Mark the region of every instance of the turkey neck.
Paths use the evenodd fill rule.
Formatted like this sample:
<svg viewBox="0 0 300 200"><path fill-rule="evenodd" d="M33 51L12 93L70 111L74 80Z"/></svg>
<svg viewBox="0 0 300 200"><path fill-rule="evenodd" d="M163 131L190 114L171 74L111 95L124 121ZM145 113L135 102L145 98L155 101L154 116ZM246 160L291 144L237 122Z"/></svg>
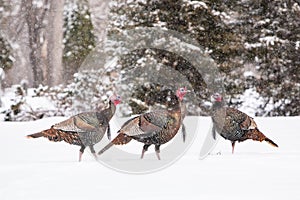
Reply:
<svg viewBox="0 0 300 200"><path fill-rule="evenodd" d="M178 127L179 130L179 125L176 125L181 122L181 117L182 113L181 112L181 102L178 98L176 102L175 105L172 105L167 108L167 111L170 116L175 119L175 121L173 125L174 127ZM174 135L178 132L176 131Z"/></svg>
<svg viewBox="0 0 300 200"><path fill-rule="evenodd" d="M223 126L226 114L226 109L225 105L223 101L219 102L215 101L217 102L214 102L213 107L212 105L211 114L210 112L213 122L216 122L221 124L221 128L222 126ZM220 127L218 127L216 128L220 128Z"/></svg>
<svg viewBox="0 0 300 200"><path fill-rule="evenodd" d="M218 101L214 102L214 103L212 107L212 111L214 111L218 110L222 108L224 108L225 105L223 101L219 102Z"/></svg>
<svg viewBox="0 0 300 200"><path fill-rule="evenodd" d="M182 102L180 102L181 112L182 121L184 119L187 113L187 109L185 104Z"/></svg>
<svg viewBox="0 0 300 200"><path fill-rule="evenodd" d="M104 116L109 120L112 118L116 110L116 107L114 103L110 100L109 103L109 107L101 111L99 111L96 113L100 115L99 116L97 115L98 118L102 118L104 114Z"/></svg>
<svg viewBox="0 0 300 200"><path fill-rule="evenodd" d="M173 119L171 123L168 123L167 127L165 127L161 133L162 134L161 138L162 138L161 144L165 143L171 140L177 133L180 127L181 123L181 114L182 116L181 109L181 103L179 99L177 99L177 102L173 105L167 109L168 115ZM167 135L168 136L163 136L163 135Z"/></svg>
<svg viewBox="0 0 300 200"><path fill-rule="evenodd" d="M181 113L181 101L178 99L177 99L175 104L170 106L167 106L167 109L168 113L172 114L173 113Z"/></svg>
<svg viewBox="0 0 300 200"><path fill-rule="evenodd" d="M168 102L168 104L166 106L166 110L161 112L166 114L170 117L174 119L176 121L173 121L172 126L177 126L177 123L180 122L181 122L181 104L180 100L176 98L175 102L171 103L173 102Z"/></svg>

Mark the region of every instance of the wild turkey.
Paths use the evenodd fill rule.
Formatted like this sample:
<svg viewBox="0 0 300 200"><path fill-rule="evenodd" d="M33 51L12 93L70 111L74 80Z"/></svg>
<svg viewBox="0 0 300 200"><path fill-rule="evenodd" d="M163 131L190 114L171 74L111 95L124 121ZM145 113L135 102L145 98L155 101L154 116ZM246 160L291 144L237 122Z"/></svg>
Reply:
<svg viewBox="0 0 300 200"><path fill-rule="evenodd" d="M115 145L121 145L126 144L133 139L138 141L144 144L141 156L141 160L144 156L144 154L152 144L155 145L155 151L158 159L160 160L160 146L166 143L172 139L176 135L181 124L181 114L180 99L182 99L186 92L182 92L178 89L176 95L172 94L167 97L167 106L166 110L156 111L145 113L131 119L124 123L120 130L118 132L118 136L114 139L106 146L98 152L99 156L112 146Z"/></svg>
<svg viewBox="0 0 300 200"><path fill-rule="evenodd" d="M275 147L279 146L261 132L259 130L254 120L246 114L238 110L233 108L225 107L222 95L216 92L213 96L214 102L212 109L213 133L214 139L216 136L216 131L224 138L231 141L232 145L232 153L234 153L235 141L241 142L250 139L261 142L265 141Z"/></svg>
<svg viewBox="0 0 300 200"><path fill-rule="evenodd" d="M109 122L115 113L116 107L120 102L121 100L120 96L114 95L110 97L109 106L108 108L94 112L86 112L78 114L66 120L54 125L49 129L33 134L27 136L28 138L32 138L45 137L52 141L57 142L64 141L70 144L81 146L79 154L79 161L81 161L82 155L87 145L96 158L96 154L93 145L101 141L101 140L107 130L107 136L110 140L110 129Z"/></svg>

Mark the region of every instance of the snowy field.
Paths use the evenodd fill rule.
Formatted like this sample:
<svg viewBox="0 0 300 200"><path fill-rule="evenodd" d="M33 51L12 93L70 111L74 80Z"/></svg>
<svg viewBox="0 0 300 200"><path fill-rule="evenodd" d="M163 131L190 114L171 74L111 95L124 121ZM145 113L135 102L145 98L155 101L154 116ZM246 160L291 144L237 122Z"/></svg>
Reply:
<svg viewBox="0 0 300 200"><path fill-rule="evenodd" d="M300 199L300 117L256 118L257 123L261 131L278 144L280 148L275 148L264 142L262 143L251 141L236 144L235 152L232 156L230 142L220 138L217 145L211 154L205 160L199 160L199 153L210 126L210 118L199 118L197 136L189 150L176 162L167 168L153 173L138 175L128 174L115 171L95 161L87 148L81 163L77 161L79 147L63 143L53 143L44 138L34 139L26 139L26 135L48 128L53 124L66 118L51 118L30 122L0 122L0 129L0 200L45 200L110 199L128 199L132 200L149 199L168 199L172 200L193 199L228 199L233 200L252 199ZM146 162L159 162L151 152L145 155L145 160L140 160L138 155L141 151L143 144L132 144L138 146L135 164ZM168 153L162 149L161 156L166 159ZM188 117L185 122L188 128L191 118ZM112 132L116 131L117 127L112 127Z"/></svg>

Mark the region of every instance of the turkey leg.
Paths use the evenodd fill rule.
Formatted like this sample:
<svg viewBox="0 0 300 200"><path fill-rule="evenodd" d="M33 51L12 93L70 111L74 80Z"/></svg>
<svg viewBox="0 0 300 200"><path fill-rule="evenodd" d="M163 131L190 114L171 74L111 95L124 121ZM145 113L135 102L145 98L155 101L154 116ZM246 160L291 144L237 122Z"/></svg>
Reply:
<svg viewBox="0 0 300 200"><path fill-rule="evenodd" d="M93 145L92 145L90 146L89 147L91 152L95 158L96 160L97 158L97 156L94 149Z"/></svg>
<svg viewBox="0 0 300 200"><path fill-rule="evenodd" d="M107 136L110 141L111 139L111 135L110 126L108 122L107 132Z"/></svg>
<svg viewBox="0 0 300 200"><path fill-rule="evenodd" d="M159 161L160 159L161 161L160 154L160 145L155 145L155 149L156 155Z"/></svg>
<svg viewBox="0 0 300 200"><path fill-rule="evenodd" d="M182 123L182 134L183 142L185 142L186 138L186 129L184 123Z"/></svg>
<svg viewBox="0 0 300 200"><path fill-rule="evenodd" d="M232 154L234 154L235 141L233 141L232 144Z"/></svg>
<svg viewBox="0 0 300 200"><path fill-rule="evenodd" d="M143 147L142 154L141 155L141 159L143 159L144 155L144 154L148 149L150 145L149 144L145 144Z"/></svg>
<svg viewBox="0 0 300 200"><path fill-rule="evenodd" d="M85 146L81 146L81 147L79 151L79 163L82 159L82 156L84 152L85 148Z"/></svg>

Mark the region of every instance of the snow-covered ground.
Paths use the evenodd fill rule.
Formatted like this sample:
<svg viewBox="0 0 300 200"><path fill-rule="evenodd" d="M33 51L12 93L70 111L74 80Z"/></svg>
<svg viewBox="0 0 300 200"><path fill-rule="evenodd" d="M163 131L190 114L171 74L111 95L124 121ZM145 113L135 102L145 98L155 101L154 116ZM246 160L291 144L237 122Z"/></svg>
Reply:
<svg viewBox="0 0 300 200"><path fill-rule="evenodd" d="M87 149L80 164L77 160L79 147L63 143L53 143L44 138L34 139L26 139L26 135L48 128L53 124L66 118L49 118L31 122L0 122L0 200L42 200L47 199L51 200L104 199L168 199L172 200L181 199L214 199L219 200L252 199L300 199L300 117L256 118L256 122L264 133L278 144L280 148L275 148L264 142L247 141L242 143L237 143L234 156L232 155L230 142L221 138L212 153L203 160L199 160L199 153L210 126L210 118L200 117L198 127L197 136L189 150L174 164L164 169L154 173L135 175L118 172L102 165L94 159ZM140 160L138 154L135 162L136 166L143 162L160 162L150 152L145 155L145 160ZM185 122L187 127L191 127L192 118L188 117ZM136 154L141 153L142 144L137 143ZM167 159L166 149L162 149L161 157ZM112 127L114 133L118 127ZM126 151L126 146L121 147Z"/></svg>

